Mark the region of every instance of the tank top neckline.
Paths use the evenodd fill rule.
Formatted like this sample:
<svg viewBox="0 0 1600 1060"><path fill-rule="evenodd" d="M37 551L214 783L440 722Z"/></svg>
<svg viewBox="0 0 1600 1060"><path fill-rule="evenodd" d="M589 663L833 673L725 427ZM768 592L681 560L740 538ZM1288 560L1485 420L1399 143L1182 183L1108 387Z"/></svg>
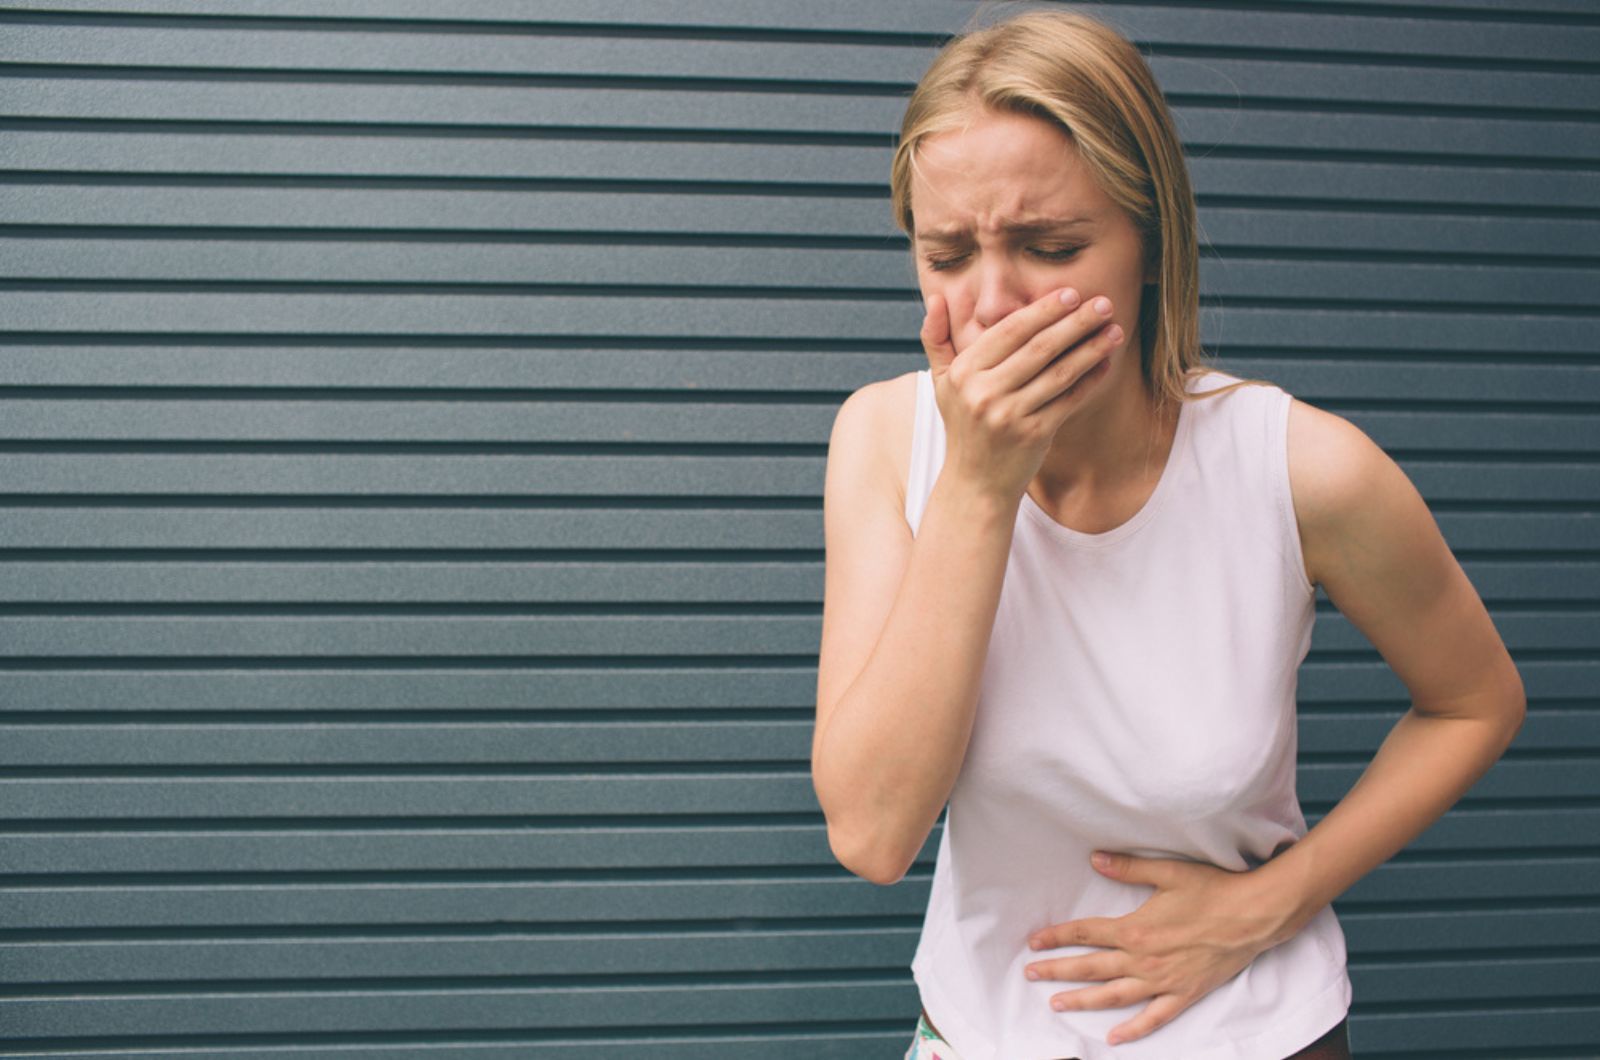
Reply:
<svg viewBox="0 0 1600 1060"><path fill-rule="evenodd" d="M1174 439L1156 486L1139 510L1127 520L1112 529L1097 533L1084 532L1066 526L1056 521L1025 491L1022 496L1021 509L1029 518L1051 536L1070 547L1093 549L1111 546L1133 534L1152 519L1165 497L1173 489L1172 482L1181 463L1181 455L1186 450L1191 429L1191 401L1185 400L1180 405Z"/></svg>

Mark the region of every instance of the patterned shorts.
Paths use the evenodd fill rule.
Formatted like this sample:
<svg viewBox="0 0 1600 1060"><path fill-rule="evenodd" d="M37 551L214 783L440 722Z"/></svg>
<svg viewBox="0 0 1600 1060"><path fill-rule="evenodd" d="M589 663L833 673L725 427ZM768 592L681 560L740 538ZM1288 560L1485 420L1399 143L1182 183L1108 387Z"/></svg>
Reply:
<svg viewBox="0 0 1600 1060"><path fill-rule="evenodd" d="M925 1018L919 1014L913 1040L902 1060L960 1060L958 1055L928 1024Z"/></svg>

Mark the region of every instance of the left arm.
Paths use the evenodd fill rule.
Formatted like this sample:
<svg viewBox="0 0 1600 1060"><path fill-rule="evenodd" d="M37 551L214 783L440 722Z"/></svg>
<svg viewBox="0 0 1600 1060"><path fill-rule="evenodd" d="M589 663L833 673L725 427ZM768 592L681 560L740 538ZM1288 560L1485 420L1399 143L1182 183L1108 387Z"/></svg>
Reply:
<svg viewBox="0 0 1600 1060"><path fill-rule="evenodd" d="M1054 996L1068 1008L1120 1007L1151 999L1139 1015L1113 1029L1108 1041L1128 1041L1150 1034L1246 966L1259 953L1295 936L1319 911L1428 828L1498 761L1519 730L1526 708L1521 678L1474 588L1453 556L1424 501L1399 466L1358 428L1337 416L1295 400L1289 414L1289 475L1308 576L1379 651L1412 695L1412 706L1389 733L1366 771L1340 802L1297 842L1255 869L1238 873L1199 863L1116 854L1101 871L1115 879L1159 888L1138 910L1120 918L1084 918L1036 931L1034 949L1070 945L1108 947L1102 952L1031 964L1048 978L1108 982Z"/></svg>
<svg viewBox="0 0 1600 1060"><path fill-rule="evenodd" d="M1270 945L1290 939L1320 910L1426 830L1498 761L1521 727L1526 699L1518 672L1474 588L1448 548L1422 498L1400 468L1360 430L1343 419L1296 401L1289 418L1290 478L1309 572L1335 605L1371 642L1409 690L1412 702L1352 789L1305 837L1253 872L1284 920Z"/></svg>

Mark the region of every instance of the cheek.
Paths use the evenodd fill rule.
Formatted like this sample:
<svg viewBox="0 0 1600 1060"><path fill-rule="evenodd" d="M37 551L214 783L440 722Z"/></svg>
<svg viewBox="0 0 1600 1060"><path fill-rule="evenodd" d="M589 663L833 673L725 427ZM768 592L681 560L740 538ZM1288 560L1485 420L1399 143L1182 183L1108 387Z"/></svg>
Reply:
<svg viewBox="0 0 1600 1060"><path fill-rule="evenodd" d="M970 293L958 277L953 279L937 273L924 273L918 276L918 284L924 305L931 295L937 295L943 299L951 316L953 326L959 327L961 321L970 317L973 303Z"/></svg>

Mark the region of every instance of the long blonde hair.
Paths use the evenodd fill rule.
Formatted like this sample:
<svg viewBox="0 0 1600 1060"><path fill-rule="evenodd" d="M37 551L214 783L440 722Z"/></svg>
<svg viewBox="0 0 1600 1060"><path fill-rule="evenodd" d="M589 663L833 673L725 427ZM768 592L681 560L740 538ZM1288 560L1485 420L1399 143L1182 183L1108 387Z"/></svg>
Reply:
<svg viewBox="0 0 1600 1060"><path fill-rule="evenodd" d="M1064 130L1101 188L1129 216L1139 234L1147 263L1159 262L1157 283L1146 286L1139 316L1141 371L1157 404L1191 399L1187 381L1216 370L1205 362L1199 339L1199 276L1196 205L1182 149L1163 95L1138 49L1109 25L1077 11L1030 11L955 38L942 49L909 98L891 168L891 203L898 226L914 237L911 185L919 145L929 136L960 127L976 105L1038 117ZM1242 383L1207 391L1209 397Z"/></svg>

